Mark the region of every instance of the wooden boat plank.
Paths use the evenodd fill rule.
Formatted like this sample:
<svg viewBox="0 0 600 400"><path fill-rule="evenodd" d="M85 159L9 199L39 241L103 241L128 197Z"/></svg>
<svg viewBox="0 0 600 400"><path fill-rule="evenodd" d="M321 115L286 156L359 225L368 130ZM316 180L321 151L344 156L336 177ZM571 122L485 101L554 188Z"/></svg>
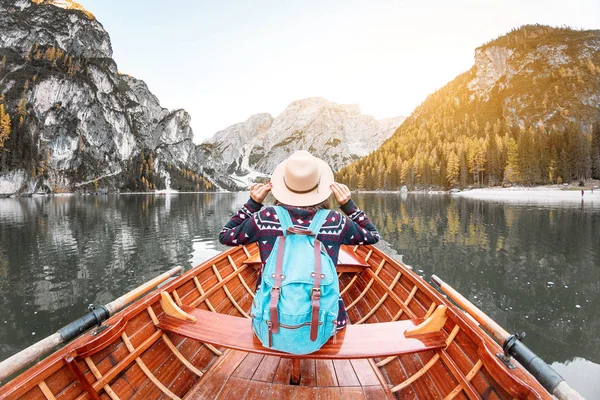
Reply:
<svg viewBox="0 0 600 400"><path fill-rule="evenodd" d="M273 383L286 384L290 383L292 368L292 360L288 358L281 358L277 370L273 379Z"/></svg>
<svg viewBox="0 0 600 400"><path fill-rule="evenodd" d="M184 365L179 366L178 370L175 370L175 365L180 364L179 360L172 354L162 339L159 339L156 343L143 353L139 357L150 372L161 384L168 388L170 384L169 375L165 376L164 371L168 371L171 366L174 374ZM157 392L153 385L145 384L148 378L145 373L131 379L130 382L141 388L137 390L137 395L142 396L146 396L146 398L153 398L149 393L161 393L160 387ZM141 381L141 383L136 383Z"/></svg>
<svg viewBox="0 0 600 400"><path fill-rule="evenodd" d="M129 352L120 337L114 342L117 344L112 353L106 355L102 358L92 355L91 358L100 372L104 375L112 368L127 357ZM138 331L134 332L131 337L127 334L135 348L137 347L153 334L155 333L156 329L153 324L149 324L147 323L141 327ZM125 332L127 332L126 328Z"/></svg>
<svg viewBox="0 0 600 400"><path fill-rule="evenodd" d="M246 355L245 357L233 374L232 376L247 379L251 379L263 358L264 358L264 355L258 354L249 353L245 353Z"/></svg>
<svg viewBox="0 0 600 400"><path fill-rule="evenodd" d="M164 362L154 373L157 378L176 395L181 398L186 394L189 389L198 379L197 375L195 374L186 367L184 368L180 360L173 354Z"/></svg>
<svg viewBox="0 0 600 400"><path fill-rule="evenodd" d="M338 382L339 386L361 386L360 382L354 370L350 360L340 359L342 360L333 360L334 369L335 369Z"/></svg>
<svg viewBox="0 0 600 400"><path fill-rule="evenodd" d="M364 392L363 391L364 388L358 387L341 387L339 388L340 392L340 399L347 400L362 400L366 398L367 398ZM386 400L386 397L381 398Z"/></svg>
<svg viewBox="0 0 600 400"><path fill-rule="evenodd" d="M84 392L83 388L82 387L79 382L75 381L58 394L55 394L55 399L59 400L74 399L83 394Z"/></svg>
<svg viewBox="0 0 600 400"><path fill-rule="evenodd" d="M230 377L223 389L219 395L218 399L228 400L233 399L239 399L243 398L246 392L251 381L250 380L234 377Z"/></svg>
<svg viewBox="0 0 600 400"><path fill-rule="evenodd" d="M300 372L301 376L300 385L305 386L316 386L317 379L316 374L316 365L314 359L300 359Z"/></svg>
<svg viewBox="0 0 600 400"><path fill-rule="evenodd" d="M459 368L464 375L467 375L470 370L474 365L464 354L461 348L454 342L450 344L446 350L449 355ZM481 395L490 385L481 374L477 373L471 380L471 384L475 387L476 391Z"/></svg>
<svg viewBox="0 0 600 400"><path fill-rule="evenodd" d="M293 400L313 400L317 398L317 388L315 387L303 386L296 386L293 395Z"/></svg>
<svg viewBox="0 0 600 400"><path fill-rule="evenodd" d="M477 348L473 342L469 338L467 334L461 328L461 330L454 340L454 344L458 346L470 364L473 365L480 359L477 353ZM482 389L489 392L494 391L498 392L499 397L511 397L506 391L497 385L487 371L482 367L472 380L473 383L479 385L480 381L482 386L486 386ZM481 391L480 394L484 392Z"/></svg>
<svg viewBox="0 0 600 400"><path fill-rule="evenodd" d="M445 350L441 350L437 352L440 356L442 361L450 371L454 377L458 382L455 388L459 385L470 400L477 400L481 398L471 383L466 377L466 375L461 372L459 367ZM446 393L445 397L455 389L453 387L450 392Z"/></svg>
<svg viewBox="0 0 600 400"><path fill-rule="evenodd" d="M452 390L454 387L452 380L454 379L449 370L441 363L435 362L431 368L426 372L427 378L435 382L435 385L441 393L443 397ZM431 299L426 307L418 300L420 291L418 288L414 291L416 284L410 291L415 293L409 305L414 314L420 316L424 316L427 311L428 307L432 302ZM424 352L414 357L415 360L422 359L426 356ZM423 366L429 361L430 357L426 360L420 360ZM391 274L387 276L391 278Z"/></svg>
<svg viewBox="0 0 600 400"><path fill-rule="evenodd" d="M444 397L452 391L458 382L445 365L440 360L439 359L438 362L434 363L427 373L430 379L435 383L436 387L443 397ZM418 288L411 302L414 306L415 313L418 315L424 315L429 307L419 301L419 293L423 292ZM419 355L424 365L428 362L422 359L426 353L424 353Z"/></svg>
<svg viewBox="0 0 600 400"><path fill-rule="evenodd" d="M122 341L120 337L116 340L109 346L98 353L94 354L90 357L102 375L113 367L125 357L128 353L127 349Z"/></svg>
<svg viewBox="0 0 600 400"><path fill-rule="evenodd" d="M387 381L391 383L397 384L404 381L409 378L409 377L398 357L395 358L383 368L380 368L382 375L387 378ZM403 398L418 399L418 397L412 386L409 386L400 392L396 392L396 396ZM377 359L375 360L379 361L382 359Z"/></svg>
<svg viewBox="0 0 600 400"><path fill-rule="evenodd" d="M211 374L207 374L187 393L183 400L191 399L217 399L230 377L230 375L221 373L215 373Z"/></svg>
<svg viewBox="0 0 600 400"><path fill-rule="evenodd" d="M272 384L267 383L259 381L251 381L244 397L245 400L262 400L267 399L271 392Z"/></svg>
<svg viewBox="0 0 600 400"><path fill-rule="evenodd" d="M124 376L123 376L114 380L110 385L113 391L118 394L121 399L128 399L134 394L135 390Z"/></svg>
<svg viewBox="0 0 600 400"><path fill-rule="evenodd" d="M385 400L390 398L384 389L380 386L367 386L362 388L364 392L365 398L365 399L372 400Z"/></svg>
<svg viewBox="0 0 600 400"><path fill-rule="evenodd" d="M362 387L363 386L371 386L380 385L379 379L373 370L370 363L367 359L357 359L353 360L349 360L357 377Z"/></svg>
<svg viewBox="0 0 600 400"><path fill-rule="evenodd" d="M45 379L46 383L51 392L55 394L55 396L60 393L76 381L75 377L72 374L66 365L54 374Z"/></svg>
<svg viewBox="0 0 600 400"><path fill-rule="evenodd" d="M340 388L338 387L318 387L317 390L317 395L319 400L339 400L341 399Z"/></svg>
<svg viewBox="0 0 600 400"><path fill-rule="evenodd" d="M188 304L192 301L200 297L200 295L193 281L194 280L189 280L182 285L177 288L173 293L177 293L180 299L184 304Z"/></svg>
<svg viewBox="0 0 600 400"><path fill-rule="evenodd" d="M294 394L296 388L295 386L278 384L273 384L271 390L268 400L293 400Z"/></svg>
<svg viewBox="0 0 600 400"><path fill-rule="evenodd" d="M255 372L252 377L252 380L257 380L267 382L273 382L273 379L280 361L280 357L272 356L264 356Z"/></svg>
<svg viewBox="0 0 600 400"><path fill-rule="evenodd" d="M441 357L428 372L431 379L435 382L436 386L443 397L445 397L454 390L455 387L460 384L459 377L455 376L450 369L451 367L444 362L443 354L443 350L441 350L436 352L436 354Z"/></svg>
<svg viewBox="0 0 600 400"><path fill-rule="evenodd" d="M18 399L22 400L47 400L47 398L42 391L39 386L38 387L37 385L33 387L27 392Z"/></svg>
<svg viewBox="0 0 600 400"><path fill-rule="evenodd" d="M413 378L417 374L424 368L431 359L434 353L428 354L413 354L403 355L398 358L409 379ZM429 374L426 372L412 383L411 385L419 398L427 399L434 398L441 398L441 396ZM395 385L400 383L393 382Z"/></svg>
<svg viewBox="0 0 600 400"><path fill-rule="evenodd" d="M316 360L316 368L317 386L338 386L337 378L334 366L332 360Z"/></svg>
<svg viewBox="0 0 600 400"><path fill-rule="evenodd" d="M364 295L356 304L355 308L357 308L361 318L358 321L362 320L367 315L372 312L373 309L377 308L371 317L369 322L373 322L377 321L382 322L386 322L390 321L391 317L389 317L381 307L376 307L381 297L376 295L375 293L376 287L380 285L374 280L369 289ZM355 285L362 293L369 284L371 277L364 279L360 276ZM356 322L355 320L352 320L352 324Z"/></svg>
<svg viewBox="0 0 600 400"><path fill-rule="evenodd" d="M342 296L343 302L347 305L352 303L353 299L357 297L361 293L356 287L356 282L361 277L357 277L354 284L350 286ZM350 320L354 321L359 320L361 317L355 306L347 311L348 316ZM343 274L340 279L346 283L347 284L351 279L347 277L347 274Z"/></svg>

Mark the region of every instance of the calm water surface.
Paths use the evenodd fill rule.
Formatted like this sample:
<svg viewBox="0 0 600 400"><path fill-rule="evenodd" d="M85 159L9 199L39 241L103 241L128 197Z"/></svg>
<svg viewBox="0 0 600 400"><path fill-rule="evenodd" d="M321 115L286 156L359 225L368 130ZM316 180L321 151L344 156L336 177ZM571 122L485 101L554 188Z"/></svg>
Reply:
<svg viewBox="0 0 600 400"><path fill-rule="evenodd" d="M588 204L530 205L473 200L440 195L356 194L354 198L373 220L385 240L378 246L404 260L429 281L432 274L436 274L458 290L511 332L525 331L527 344L558 371L587 398L600 398L600 236L600 207ZM176 265L190 268L223 249L216 239L220 228L247 197L247 193L233 194L207 194L78 196L0 199L0 360L45 337L85 312L89 303L105 304L131 289Z"/></svg>

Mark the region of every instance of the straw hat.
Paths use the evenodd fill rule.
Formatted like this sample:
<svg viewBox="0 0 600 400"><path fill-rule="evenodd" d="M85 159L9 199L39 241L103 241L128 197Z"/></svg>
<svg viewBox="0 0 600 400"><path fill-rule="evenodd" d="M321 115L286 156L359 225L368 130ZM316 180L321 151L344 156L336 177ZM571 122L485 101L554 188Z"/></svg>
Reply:
<svg viewBox="0 0 600 400"><path fill-rule="evenodd" d="M330 186L334 181L334 176L333 172L326 162L312 155L307 151L302 150L296 152L277 166L274 171L271 178L272 187L271 191L275 198L280 202L287 205L302 207L315 205L320 203L327 199L332 193Z"/></svg>

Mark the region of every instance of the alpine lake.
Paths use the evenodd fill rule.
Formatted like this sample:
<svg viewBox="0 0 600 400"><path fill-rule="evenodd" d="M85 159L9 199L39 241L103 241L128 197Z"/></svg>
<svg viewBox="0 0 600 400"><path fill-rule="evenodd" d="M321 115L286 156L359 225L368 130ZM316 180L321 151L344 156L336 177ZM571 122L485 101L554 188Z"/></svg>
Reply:
<svg viewBox="0 0 600 400"><path fill-rule="evenodd" d="M352 197L377 226L383 239L377 246L409 265L427 281L435 274L456 289L510 332L526 332L525 343L557 371L587 399L600 397L600 201L534 204L470 199L448 195L381 193L355 193ZM247 193L186 193L159 195L132 194L85 196L66 196L0 199L0 361L52 333L87 312L88 304L105 304L178 264L188 270L225 248L218 243L218 233L226 221L249 198Z"/></svg>

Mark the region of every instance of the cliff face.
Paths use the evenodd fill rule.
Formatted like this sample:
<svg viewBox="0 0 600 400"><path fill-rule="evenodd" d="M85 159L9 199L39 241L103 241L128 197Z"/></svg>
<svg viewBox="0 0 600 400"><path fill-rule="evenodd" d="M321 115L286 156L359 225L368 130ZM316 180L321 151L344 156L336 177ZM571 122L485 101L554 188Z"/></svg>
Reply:
<svg viewBox="0 0 600 400"><path fill-rule="evenodd" d="M358 105L340 105L321 98L309 98L291 103L282 113L275 118L268 114L256 114L243 123L237 124L217 133L209 140L204 143L205 156L216 169L227 175L240 186L246 186L248 182L260 175L268 176L280 162L297 150L304 149L323 159L336 171L348 164L364 156L378 147L387 139L402 122L405 118L399 117L378 121L372 116L361 114Z"/></svg>
<svg viewBox="0 0 600 400"><path fill-rule="evenodd" d="M169 170L176 172L195 166L193 136L189 126L190 116L183 110L170 111L162 107L143 81L119 73L113 59L109 35L95 18L75 3L68 1L16 1L0 0L0 102L10 119L10 131L4 140L0 168L4 176L4 188L9 191L34 190L73 190L82 187L88 190L100 187L145 190L163 186ZM208 182L195 178L206 188Z"/></svg>
<svg viewBox="0 0 600 400"><path fill-rule="evenodd" d="M376 149L402 123L402 117L379 121L361 113L356 105L339 105L320 98L311 98L294 102L276 118L268 114L259 114L215 134L213 138L198 146L194 146L189 114L183 110L170 111L162 107L143 81L119 72L113 59L109 35L95 17L71 0L0 0L0 194L71 191L126 190L145 191L169 187L182 190L242 189L258 177L270 174L276 165L296 150L305 149L324 159L336 170Z"/></svg>
<svg viewBox="0 0 600 400"><path fill-rule="evenodd" d="M600 30L583 31L537 25L521 27L476 49L473 67L427 98L382 147L368 156L340 171L338 178L355 188L376 189L397 189L402 186L417 187L492 186L502 184L549 184L600 177L600 57Z"/></svg>

